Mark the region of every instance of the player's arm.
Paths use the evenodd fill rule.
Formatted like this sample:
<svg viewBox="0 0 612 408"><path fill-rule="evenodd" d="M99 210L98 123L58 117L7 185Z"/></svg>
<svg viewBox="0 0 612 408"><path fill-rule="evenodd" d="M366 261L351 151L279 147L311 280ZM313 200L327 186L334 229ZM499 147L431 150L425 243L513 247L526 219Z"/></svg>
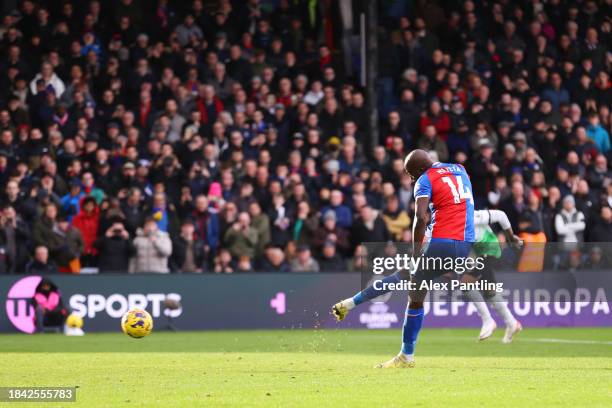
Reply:
<svg viewBox="0 0 612 408"><path fill-rule="evenodd" d="M489 214L489 223L490 225L495 223L499 224L503 231L507 241L510 245L517 248L522 245L522 241L519 237L514 234L511 224L507 216L504 211L498 210L488 210Z"/></svg>
<svg viewBox="0 0 612 408"><path fill-rule="evenodd" d="M429 197L425 196L417 196L415 204L415 214L413 226L413 252L412 256L415 257L420 256L426 231L426 226L428 225L430 216L429 207Z"/></svg>

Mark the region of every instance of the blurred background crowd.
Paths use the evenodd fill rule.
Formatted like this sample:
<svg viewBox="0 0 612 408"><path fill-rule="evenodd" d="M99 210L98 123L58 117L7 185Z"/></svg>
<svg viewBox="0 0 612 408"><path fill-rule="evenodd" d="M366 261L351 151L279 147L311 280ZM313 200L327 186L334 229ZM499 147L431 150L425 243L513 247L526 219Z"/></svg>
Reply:
<svg viewBox="0 0 612 408"><path fill-rule="evenodd" d="M362 241L411 241L412 183L401 167L404 156L415 147L429 150L437 160L463 163L471 175L476 208L500 208L508 214L514 230L529 242L612 241L611 129L612 2L551 0L491 1L380 0L378 12L377 139L373 141L367 93L360 83L359 25L344 31L340 8L349 4L356 22L366 2L322 0L171 1L173 0L4 1L0 29L0 273L76 273L83 270L146 272L341 271L358 269Z"/></svg>

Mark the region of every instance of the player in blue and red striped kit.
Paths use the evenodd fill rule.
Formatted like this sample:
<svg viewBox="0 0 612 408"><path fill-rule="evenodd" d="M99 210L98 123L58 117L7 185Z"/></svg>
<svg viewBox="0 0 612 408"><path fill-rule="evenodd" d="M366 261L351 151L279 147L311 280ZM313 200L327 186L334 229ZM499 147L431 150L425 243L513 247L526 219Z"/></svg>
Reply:
<svg viewBox="0 0 612 408"><path fill-rule="evenodd" d="M413 246L412 257L416 258L422 255L425 244L425 257L456 258L465 258L469 256L471 246L475 239L474 222L474 209L471 183L464 167L458 164L433 162L426 151L418 149L411 152L404 161L405 171L416 181L414 187L415 209L415 219L413 225ZM412 290L410 294L410 299L404 323L402 346L400 353L390 360L377 366L381 368L401 368L414 366L414 350L417 338L422 325L424 311L423 306L426 290ZM372 284L359 293L334 305L331 313L339 320L343 320L350 310L360 304L377 297L389 291L376 289ZM433 279L449 271L421 269L417 271L399 271L384 278L378 287L386 288L391 283L398 283L402 280L412 280L418 288L421 281Z"/></svg>

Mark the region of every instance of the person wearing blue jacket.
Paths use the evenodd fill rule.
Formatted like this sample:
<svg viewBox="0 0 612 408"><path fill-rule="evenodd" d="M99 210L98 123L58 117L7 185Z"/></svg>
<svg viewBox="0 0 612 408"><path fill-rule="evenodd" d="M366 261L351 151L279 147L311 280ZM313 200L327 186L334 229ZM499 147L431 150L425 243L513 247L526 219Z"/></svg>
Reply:
<svg viewBox="0 0 612 408"><path fill-rule="evenodd" d="M610 141L610 137L608 133L601 125L597 113L591 112L588 117L587 135L593 140L596 145L598 150L602 153L606 154L611 148Z"/></svg>

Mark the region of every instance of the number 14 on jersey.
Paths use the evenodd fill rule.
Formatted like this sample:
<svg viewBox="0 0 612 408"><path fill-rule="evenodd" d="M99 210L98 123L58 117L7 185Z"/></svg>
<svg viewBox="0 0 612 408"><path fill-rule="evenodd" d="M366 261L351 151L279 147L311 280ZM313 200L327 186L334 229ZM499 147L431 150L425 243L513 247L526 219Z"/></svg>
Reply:
<svg viewBox="0 0 612 408"><path fill-rule="evenodd" d="M462 199L467 200L473 201L473 197L472 193L469 188L465 187L462 180L461 176L455 176L453 181L453 177L445 176L440 179L448 185L452 193L455 204L460 204Z"/></svg>

